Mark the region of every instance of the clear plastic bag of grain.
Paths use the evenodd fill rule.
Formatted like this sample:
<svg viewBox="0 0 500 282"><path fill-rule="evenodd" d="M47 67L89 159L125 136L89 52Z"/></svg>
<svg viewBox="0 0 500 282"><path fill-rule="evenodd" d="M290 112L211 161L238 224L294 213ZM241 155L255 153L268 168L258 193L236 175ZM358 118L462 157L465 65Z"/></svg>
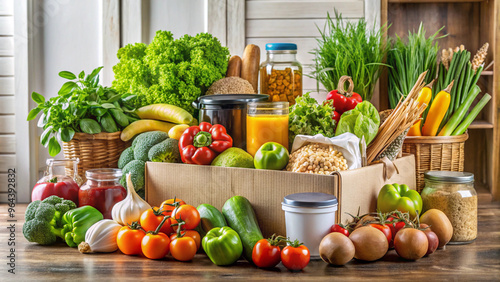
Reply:
<svg viewBox="0 0 500 282"><path fill-rule="evenodd" d="M474 177L473 173L463 172L435 171L429 171L424 174L425 182L425 187L421 193L423 204L423 212L433 208L443 211L449 219L453 227L453 234L450 243L460 244L472 242L477 236L477 194L474 188Z"/></svg>
<svg viewBox="0 0 500 282"><path fill-rule="evenodd" d="M330 145L318 143L310 143L301 147L290 155L289 163L286 168L287 171L307 173L320 174L328 175L335 171L348 170L347 161L341 152L337 150L334 145Z"/></svg>

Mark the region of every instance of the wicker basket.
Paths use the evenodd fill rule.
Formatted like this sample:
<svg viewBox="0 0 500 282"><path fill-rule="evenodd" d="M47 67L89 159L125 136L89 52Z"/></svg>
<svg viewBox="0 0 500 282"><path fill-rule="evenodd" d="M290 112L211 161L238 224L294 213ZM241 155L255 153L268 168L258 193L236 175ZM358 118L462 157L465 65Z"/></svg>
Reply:
<svg viewBox="0 0 500 282"><path fill-rule="evenodd" d="M417 180L417 189L420 193L424 186L424 172L433 170L444 171L463 171L464 167L464 146L465 142L468 138L468 133L457 136L407 136L403 145L403 153L410 153L415 155L415 160Z"/></svg>
<svg viewBox="0 0 500 282"><path fill-rule="evenodd" d="M80 161L78 165L78 175L86 182L85 173L88 169L99 168L117 168L117 163L122 151L128 147L129 143L123 142L120 138L121 131L118 132L110 133L88 134L84 133L76 133L70 142L63 142L63 148L65 159L74 159L79 158ZM67 166L66 171L66 175L73 175L73 169Z"/></svg>

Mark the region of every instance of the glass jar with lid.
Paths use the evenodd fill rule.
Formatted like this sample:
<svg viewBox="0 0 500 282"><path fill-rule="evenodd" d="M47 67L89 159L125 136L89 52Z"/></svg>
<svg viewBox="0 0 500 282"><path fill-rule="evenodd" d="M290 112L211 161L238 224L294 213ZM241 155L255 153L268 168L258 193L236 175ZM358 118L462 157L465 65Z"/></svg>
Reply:
<svg viewBox="0 0 500 282"><path fill-rule="evenodd" d="M268 94L270 102L280 102L278 101L288 102L292 105L295 104L295 99L302 94L303 85L302 84L302 65L296 60L297 49L297 45L290 43L270 43L266 45L266 61L262 62L260 66L260 90L261 94Z"/></svg>
<svg viewBox="0 0 500 282"><path fill-rule="evenodd" d="M474 188L474 174L466 172L436 171L429 171L424 174L425 186L421 193L423 204L423 212L432 209L437 209L443 211L450 221L453 227L453 234L450 243L460 244L472 242L477 236L477 194Z"/></svg>
<svg viewBox="0 0 500 282"><path fill-rule="evenodd" d="M59 160L51 159L47 159L46 163L47 165L47 169L43 177L35 185L32 192L32 201L41 200L53 195L72 201L77 205L78 205L79 186L82 181L78 174L78 168L79 158L75 159L65 159ZM73 170L73 175L69 175L65 172L69 172Z"/></svg>
<svg viewBox="0 0 500 282"><path fill-rule="evenodd" d="M279 143L288 149L288 138L289 102L253 102L248 104L246 123L246 136L247 140L246 144L247 152L253 156L264 143L271 142Z"/></svg>
<svg viewBox="0 0 500 282"><path fill-rule="evenodd" d="M93 169L87 170L85 174L88 181L80 188L79 195L79 206L90 205L100 211L105 219L111 219L111 212L114 205L124 199L127 194L125 188L119 183L123 172L119 169L107 168L101 168L97 169Z"/></svg>

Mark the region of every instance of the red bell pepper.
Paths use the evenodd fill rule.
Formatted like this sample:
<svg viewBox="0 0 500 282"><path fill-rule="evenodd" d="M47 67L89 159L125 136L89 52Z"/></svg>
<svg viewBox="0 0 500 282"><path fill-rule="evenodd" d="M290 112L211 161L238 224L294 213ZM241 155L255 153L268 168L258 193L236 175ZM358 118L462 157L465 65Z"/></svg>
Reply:
<svg viewBox="0 0 500 282"><path fill-rule="evenodd" d="M355 108L358 103L362 102L361 96L357 93L353 92L354 84L350 76L342 76L339 81L338 85L337 90L333 90L329 92L326 99L334 101L333 105L338 114L342 115L342 113ZM346 81L349 81L349 87L347 91L344 90L344 85Z"/></svg>
<svg viewBox="0 0 500 282"><path fill-rule="evenodd" d="M192 126L186 129L179 139L179 148L182 161L187 164L210 165L212 161L216 156L232 146L233 142L232 138L227 133L225 127L219 124L212 125L206 122L201 122L199 126Z"/></svg>

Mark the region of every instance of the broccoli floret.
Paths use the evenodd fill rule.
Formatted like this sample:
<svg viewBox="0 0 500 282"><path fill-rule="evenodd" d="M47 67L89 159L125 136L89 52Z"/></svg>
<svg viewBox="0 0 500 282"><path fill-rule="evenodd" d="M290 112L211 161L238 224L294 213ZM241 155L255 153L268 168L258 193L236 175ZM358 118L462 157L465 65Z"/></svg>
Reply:
<svg viewBox="0 0 500 282"><path fill-rule="evenodd" d="M31 203L28 206L25 213L25 218L26 222L23 226L23 234L29 242L35 242L42 245L48 245L53 244L57 241L57 237L64 239L61 232L63 227L62 220L63 214L71 209L76 208L76 204L69 200L65 200L56 196L50 196L42 201L38 200Z"/></svg>
<svg viewBox="0 0 500 282"><path fill-rule="evenodd" d="M126 165L133 160L134 160L134 152L132 147L128 147L130 148L125 149L120 156L119 160L118 161L118 167L119 169L123 169L125 166Z"/></svg>
<svg viewBox="0 0 500 282"><path fill-rule="evenodd" d="M178 145L178 140L171 138L169 138L153 146L149 151L148 156L150 161L157 162L162 162L177 163L181 161Z"/></svg>
<svg viewBox="0 0 500 282"><path fill-rule="evenodd" d="M126 175L131 172L131 176L132 182L136 191L138 191L144 188L145 184L145 162L143 161L137 160L133 160L125 166L122 170L123 175L120 181L121 185L128 188L126 182Z"/></svg>
<svg viewBox="0 0 500 282"><path fill-rule="evenodd" d="M134 159L139 160L144 162L149 160L148 155L149 150L155 145L163 141L168 138L168 134L164 132L160 131L153 131L151 132L147 132L140 135L136 138L138 139L134 147Z"/></svg>

